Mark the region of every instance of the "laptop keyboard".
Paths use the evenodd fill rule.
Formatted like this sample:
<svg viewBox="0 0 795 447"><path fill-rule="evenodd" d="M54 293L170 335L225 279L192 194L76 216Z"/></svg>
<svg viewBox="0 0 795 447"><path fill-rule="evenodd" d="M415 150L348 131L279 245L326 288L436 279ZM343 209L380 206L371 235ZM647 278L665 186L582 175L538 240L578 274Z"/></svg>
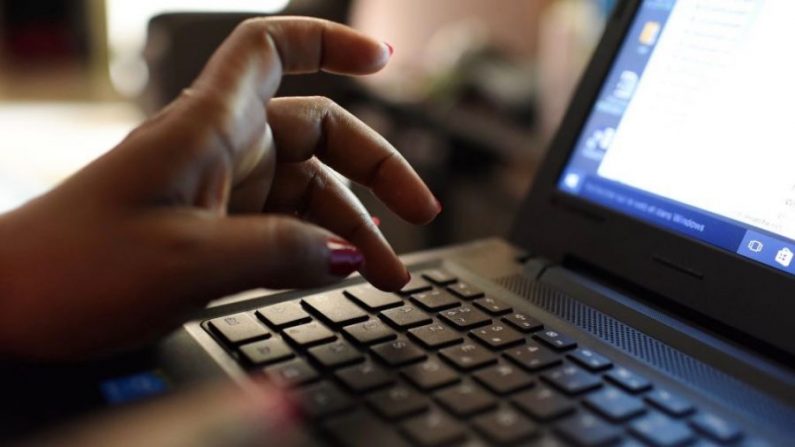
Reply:
<svg viewBox="0 0 795 447"><path fill-rule="evenodd" d="M242 366L254 373L263 373L279 386L294 388L305 413L335 446L383 446L512 445L536 442L545 446L570 445L595 446L689 446L734 445L745 437L741 427L714 414L698 410L686 399L655 385L651 381L551 327L439 269L422 271L397 295L363 285L204 321L203 326Z"/></svg>

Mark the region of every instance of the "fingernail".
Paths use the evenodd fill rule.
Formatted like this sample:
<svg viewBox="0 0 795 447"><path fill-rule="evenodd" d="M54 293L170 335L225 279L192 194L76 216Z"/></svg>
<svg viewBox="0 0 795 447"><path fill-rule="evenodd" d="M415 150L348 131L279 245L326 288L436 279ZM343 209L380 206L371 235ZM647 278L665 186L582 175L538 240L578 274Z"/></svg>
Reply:
<svg viewBox="0 0 795 447"><path fill-rule="evenodd" d="M442 212L443 208L443 207L440 201L436 198L434 198L435 202L435 205L437 210L437 214Z"/></svg>
<svg viewBox="0 0 795 447"><path fill-rule="evenodd" d="M333 238L327 239L327 247L329 251L329 273L335 276L342 277L346 277L361 267L364 261L364 257L359 250L348 242L341 239Z"/></svg>
<svg viewBox="0 0 795 447"><path fill-rule="evenodd" d="M370 217L372 221L375 226L380 227L381 223L381 219L377 216L374 215Z"/></svg>
<svg viewBox="0 0 795 447"><path fill-rule="evenodd" d="M387 42L383 42L386 47L387 47L389 56L391 57L394 53L394 49L392 45Z"/></svg>

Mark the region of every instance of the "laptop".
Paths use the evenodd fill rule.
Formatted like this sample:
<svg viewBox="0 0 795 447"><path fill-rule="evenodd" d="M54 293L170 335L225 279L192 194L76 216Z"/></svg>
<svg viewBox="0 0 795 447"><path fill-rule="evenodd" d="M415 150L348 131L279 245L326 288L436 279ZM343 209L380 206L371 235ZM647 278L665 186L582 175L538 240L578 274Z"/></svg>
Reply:
<svg viewBox="0 0 795 447"><path fill-rule="evenodd" d="M414 276L401 293L382 293L355 276L336 286L312 291L252 292L217 300L159 345L159 369L175 384L186 384L211 377L230 377L245 386L253 375L266 375L278 385L294 389L307 417L307 443L314 445L369 446L528 445L551 446L795 446L795 150L792 146L795 65L787 32L795 20L795 2L784 0L630 0L619 2L508 238L483 240L403 256Z"/></svg>

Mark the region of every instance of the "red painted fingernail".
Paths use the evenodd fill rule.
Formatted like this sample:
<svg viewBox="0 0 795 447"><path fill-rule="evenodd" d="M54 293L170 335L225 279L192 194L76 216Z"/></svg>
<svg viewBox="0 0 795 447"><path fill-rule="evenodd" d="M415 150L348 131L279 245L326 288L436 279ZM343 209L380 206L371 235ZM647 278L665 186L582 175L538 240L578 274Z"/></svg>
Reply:
<svg viewBox="0 0 795 447"><path fill-rule="evenodd" d="M392 56L394 53L394 49L392 45L387 42L383 42L386 46L388 50L389 56Z"/></svg>
<svg viewBox="0 0 795 447"><path fill-rule="evenodd" d="M381 223L381 219L377 216L374 215L370 217L372 221L375 226L380 227Z"/></svg>
<svg viewBox="0 0 795 447"><path fill-rule="evenodd" d="M364 258L360 251L348 242L337 238L331 238L327 240L327 247L329 251L329 273L335 276L346 277L363 266Z"/></svg>
<svg viewBox="0 0 795 447"><path fill-rule="evenodd" d="M436 198L434 198L436 207L437 209L437 213L441 213L443 209L443 207L440 201Z"/></svg>

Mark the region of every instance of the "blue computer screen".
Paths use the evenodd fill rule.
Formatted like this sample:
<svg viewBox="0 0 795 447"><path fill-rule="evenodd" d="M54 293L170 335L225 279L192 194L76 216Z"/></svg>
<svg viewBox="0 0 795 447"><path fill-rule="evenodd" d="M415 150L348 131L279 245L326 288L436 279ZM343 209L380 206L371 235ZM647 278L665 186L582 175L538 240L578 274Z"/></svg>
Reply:
<svg viewBox="0 0 795 447"><path fill-rule="evenodd" d="M647 0L641 6L579 136L571 158L560 176L558 187L563 191L786 272L795 275L795 61L791 47L795 31L795 0Z"/></svg>

